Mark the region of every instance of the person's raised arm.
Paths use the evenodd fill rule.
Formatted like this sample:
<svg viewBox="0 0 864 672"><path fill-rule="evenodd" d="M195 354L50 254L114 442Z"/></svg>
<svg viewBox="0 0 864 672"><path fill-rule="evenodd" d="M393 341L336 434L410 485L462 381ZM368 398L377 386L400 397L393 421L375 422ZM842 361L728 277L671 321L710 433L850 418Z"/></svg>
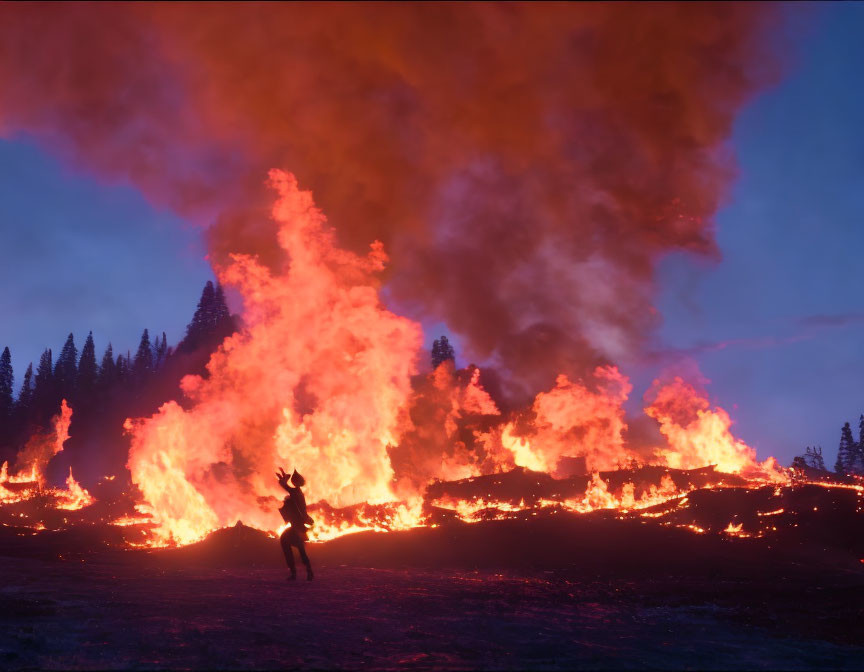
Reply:
<svg viewBox="0 0 864 672"><path fill-rule="evenodd" d="M280 486L288 492L291 493L291 489L287 484L290 477L286 472L285 474L284 468L280 467L278 472L276 474L277 480Z"/></svg>

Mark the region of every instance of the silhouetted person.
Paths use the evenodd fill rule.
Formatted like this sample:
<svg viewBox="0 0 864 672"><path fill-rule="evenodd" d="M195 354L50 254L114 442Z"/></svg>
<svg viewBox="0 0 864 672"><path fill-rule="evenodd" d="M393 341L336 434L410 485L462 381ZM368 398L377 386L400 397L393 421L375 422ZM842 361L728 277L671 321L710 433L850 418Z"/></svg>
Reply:
<svg viewBox="0 0 864 672"><path fill-rule="evenodd" d="M290 580L296 580L296 568L291 546L297 547L299 555L307 570L307 580L313 580L313 571L305 547L305 542L307 538L306 525L310 526L314 523L307 512L305 500L301 488L305 483L305 479L295 470L291 476L285 473L284 469L280 467L279 471L276 475L280 486L289 493L284 499L283 506L279 509L284 521L290 525L281 535L280 541L290 573ZM289 478L295 487L288 486Z"/></svg>

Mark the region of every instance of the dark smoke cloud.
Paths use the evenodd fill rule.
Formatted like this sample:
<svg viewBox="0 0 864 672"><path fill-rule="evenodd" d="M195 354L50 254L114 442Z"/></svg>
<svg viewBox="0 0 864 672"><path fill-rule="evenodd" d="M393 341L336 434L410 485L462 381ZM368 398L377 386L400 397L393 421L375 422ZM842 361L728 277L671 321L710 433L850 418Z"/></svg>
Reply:
<svg viewBox="0 0 864 672"><path fill-rule="evenodd" d="M380 238L393 255L388 284L395 300L413 313L441 318L468 343L468 357L500 363L527 390L548 386L559 371L572 375L636 349L658 318L651 302L654 263L658 255L675 248L715 254L711 219L734 172L725 143L739 107L772 75L772 61L762 38L778 9L760 4L242 4L52 5L2 4L0 13L0 133L26 133L106 179L131 181L155 202L208 224L212 258L217 265L232 251L255 252L272 264L279 253L265 215L270 196L262 188L269 167L291 169L328 215L343 244L357 250Z"/></svg>

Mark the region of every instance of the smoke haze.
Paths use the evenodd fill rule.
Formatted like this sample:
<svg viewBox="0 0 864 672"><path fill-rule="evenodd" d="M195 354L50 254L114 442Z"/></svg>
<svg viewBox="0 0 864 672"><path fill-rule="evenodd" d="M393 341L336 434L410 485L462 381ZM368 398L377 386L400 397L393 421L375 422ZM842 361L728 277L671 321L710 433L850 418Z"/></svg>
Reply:
<svg viewBox="0 0 864 672"><path fill-rule="evenodd" d="M658 317L652 305L654 263L666 251L680 249L714 255L712 218L735 170L725 145L737 110L772 76L772 61L763 37L777 9L756 4L246 4L76 5L0 5L0 134L24 133L106 180L130 181L152 200L206 226L213 265L229 266L231 253L257 254L262 264L278 269L286 252L274 242L265 181L271 167L290 169L327 215L344 247L360 252L379 239L392 260L384 278L393 299L412 316L440 319L461 336L469 358L490 362L509 373L510 390L526 394L549 388L559 373L577 377L637 351Z"/></svg>

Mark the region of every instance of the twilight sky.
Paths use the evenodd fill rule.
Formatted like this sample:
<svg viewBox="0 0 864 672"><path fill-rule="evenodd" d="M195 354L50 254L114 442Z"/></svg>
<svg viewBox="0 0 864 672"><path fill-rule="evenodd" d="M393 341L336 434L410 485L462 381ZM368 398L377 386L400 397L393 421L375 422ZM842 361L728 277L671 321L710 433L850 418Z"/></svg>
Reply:
<svg viewBox="0 0 864 672"><path fill-rule="evenodd" d="M864 4L824 6L797 40L796 60L780 84L756 98L739 117L733 139L740 173L727 204L717 216L717 237L723 260L711 261L680 255L668 256L661 264L657 304L665 320L653 340L651 361L621 363L636 385L630 407L636 409L650 380L666 367L702 371L711 399L726 408L736 422L734 433L758 449L760 459L774 453L785 464L807 444L822 444L832 465L841 423L864 411L864 351L859 344L864 333L864 300L861 295L864 197L864 93L858 85L864 54L859 32L864 24ZM68 331L74 332L79 348L92 328L99 356L110 339L117 352L135 348L142 329L165 330L171 343L179 341L205 280L212 277L198 232L167 212L154 210L136 190L73 173L24 138L0 142L0 346L10 345L18 385L28 362L37 360L44 346L59 350ZM438 334L438 326L427 330L427 343Z"/></svg>
<svg viewBox="0 0 864 672"><path fill-rule="evenodd" d="M707 379L710 395L736 419L735 433L755 447L761 457L774 454L786 463L807 444L821 444L832 467L843 421L851 420L857 440L858 417L864 410L864 270L861 253L864 248L864 90L857 85L864 62L864 43L860 38L864 20L864 3L824 5L798 43L796 60L779 86L760 95L738 118L733 140L740 172L728 204L717 216L717 238L723 257L718 264L679 255L669 257L661 264L661 291L657 303L665 322L656 337L656 351L681 349L695 361ZM650 366L643 380L654 373Z"/></svg>

